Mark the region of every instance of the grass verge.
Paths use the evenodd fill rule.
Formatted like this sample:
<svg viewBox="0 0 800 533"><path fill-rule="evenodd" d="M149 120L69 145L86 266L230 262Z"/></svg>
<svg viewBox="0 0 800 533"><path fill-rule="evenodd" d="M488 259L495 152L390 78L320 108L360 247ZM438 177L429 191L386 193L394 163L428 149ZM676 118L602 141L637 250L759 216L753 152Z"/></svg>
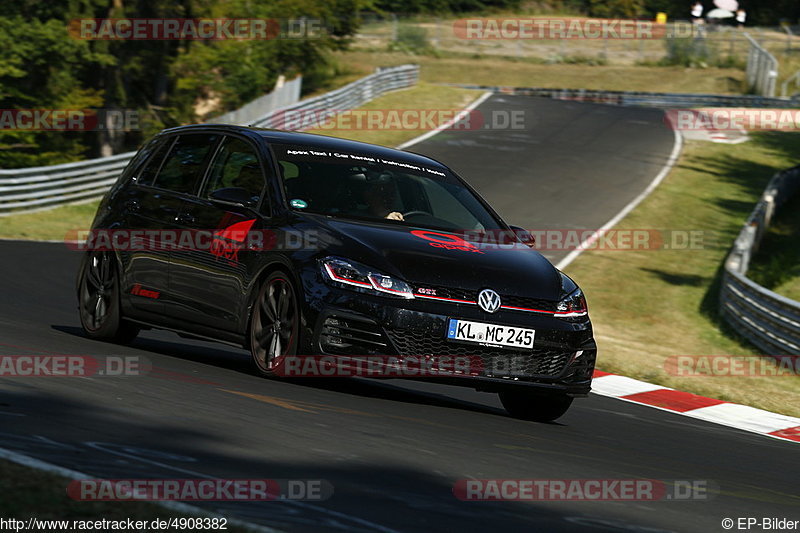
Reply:
<svg viewBox="0 0 800 533"><path fill-rule="evenodd" d="M793 300L800 301L800 194L796 194L792 199L781 207L764 237L756 254L751 262L748 273L748 277L765 287Z"/></svg>
<svg viewBox="0 0 800 533"><path fill-rule="evenodd" d="M9 239L42 240L63 240L69 230L84 229L89 229L98 206L99 200L85 203L61 206L48 210L24 214L18 214L4 217L0 217L0 238Z"/></svg>
<svg viewBox="0 0 800 533"><path fill-rule="evenodd" d="M421 80L430 83L456 83L526 87L563 88L581 88L597 90L642 91L692 93L741 94L743 90L744 71L731 68L716 68L696 69L680 67L640 66L588 66L580 64L544 64L522 59L495 57L459 55L445 55L437 57L391 52L350 51L334 54L337 60L353 69L361 69L364 76L379 66L393 66L410 63L420 64L421 70Z"/></svg>
<svg viewBox="0 0 800 533"><path fill-rule="evenodd" d="M155 519L167 519L186 516L148 502L126 502L78 501L67 497L66 489L70 481L60 476L20 465L4 460L0 460L0 492L3 496L0 500L0 517L6 519L27 520L30 516L40 520L70 521L69 527L62 528L67 531L74 531L72 521L127 520L151 522ZM228 524L226 531L245 532L250 530ZM58 526L50 528L42 527L41 531L56 530Z"/></svg>
<svg viewBox="0 0 800 533"><path fill-rule="evenodd" d="M704 245L702 249L638 251L586 251L566 269L586 291L598 341L600 369L699 394L800 417L800 388L796 377L678 377L665 369L666 358L676 355L758 355L757 351L740 339L734 331L720 320L717 313L721 265L742 225L774 172L794 165L800 145L800 134L758 134L748 143L736 145L688 142L678 163L661 186L616 227L623 229L702 230Z"/></svg>
<svg viewBox="0 0 800 533"><path fill-rule="evenodd" d="M0 238L11 239L46 240L62 240L70 230L89 229L99 201L89 203L63 206L49 210L32 213L0 217ZM478 91L420 83L415 87L392 92L375 99L360 109L399 110L409 108L409 101L414 109L454 110L463 108L480 95ZM396 146L421 134L425 130L362 130L342 129L338 130L318 129L311 132L391 146Z"/></svg>

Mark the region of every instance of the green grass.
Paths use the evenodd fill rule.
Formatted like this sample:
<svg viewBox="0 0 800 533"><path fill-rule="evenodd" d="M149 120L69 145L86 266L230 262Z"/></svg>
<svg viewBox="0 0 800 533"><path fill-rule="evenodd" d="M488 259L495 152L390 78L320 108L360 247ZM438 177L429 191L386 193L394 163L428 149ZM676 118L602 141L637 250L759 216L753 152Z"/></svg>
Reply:
<svg viewBox="0 0 800 533"><path fill-rule="evenodd" d="M760 352L739 338L734 330L720 320L717 312L721 265L742 225L775 171L793 166L800 148L800 134L757 134L750 142L736 145L689 142L676 166L659 188L616 227L630 229L703 230L705 246L698 250L618 251L586 251L566 270L586 291L599 347L598 365L600 369L708 396L800 417L800 388L796 377L677 377L665 370L665 360L672 355L756 355Z"/></svg>
<svg viewBox="0 0 800 533"><path fill-rule="evenodd" d="M751 261L748 277L765 287L791 299L800 301L800 194L796 193L789 201L781 207L761 242L759 249Z"/></svg>
<svg viewBox="0 0 800 533"><path fill-rule="evenodd" d="M461 110L481 95L479 91L450 87L433 85L423 82L412 88L394 91L372 101L359 108L361 110L400 110L404 109L423 110ZM428 130L386 129L324 129L311 129L309 133L316 133L387 146L397 146L423 133ZM376 116L384 116L380 113Z"/></svg>
<svg viewBox="0 0 800 533"><path fill-rule="evenodd" d="M730 94L741 94L743 90L744 71L731 68L717 68L695 69L680 67L642 66L587 66L583 64L543 64L539 61L494 57L457 55L437 57L425 56L413 56L401 53L352 51L336 53L336 59L354 69L362 69L363 74L371 73L376 66L392 66L417 62L421 67L421 80L432 83L456 83L526 87L563 88L581 88L597 90L606 90Z"/></svg>
<svg viewBox="0 0 800 533"><path fill-rule="evenodd" d="M49 210L32 213L0 217L0 238L11 239L50 240L63 240L68 234L78 230L85 230L90 227L99 201L89 203L63 206ZM412 88L391 92L368 103L362 109L390 110L407 108L449 110L461 109L480 95L478 91L420 83ZM327 130L311 130L311 132L391 146L396 146L421 134L425 130L353 130L349 129Z"/></svg>
<svg viewBox="0 0 800 533"><path fill-rule="evenodd" d="M186 516L147 502L119 502L85 501L73 500L67 496L66 490L70 480L59 476L19 465L5 460L0 460L0 505L0 518L9 519L26 520L31 517L43 520L93 521L102 519L113 520L136 520L148 521ZM244 532L250 530L228 524L227 531ZM67 530L72 531L71 523Z"/></svg>
<svg viewBox="0 0 800 533"><path fill-rule="evenodd" d="M0 238L11 239L52 240L64 240L69 231L89 229L98 205L99 200L86 203L61 206L53 209L24 214L13 215L0 218Z"/></svg>

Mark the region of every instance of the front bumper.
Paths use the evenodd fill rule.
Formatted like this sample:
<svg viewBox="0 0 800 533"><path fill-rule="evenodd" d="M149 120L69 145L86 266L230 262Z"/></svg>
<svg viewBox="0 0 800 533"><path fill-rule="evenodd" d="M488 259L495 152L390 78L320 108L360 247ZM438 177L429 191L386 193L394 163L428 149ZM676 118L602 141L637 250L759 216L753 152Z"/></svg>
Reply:
<svg viewBox="0 0 800 533"><path fill-rule="evenodd" d="M398 357L457 356L481 361L476 372L445 377L424 377L426 381L471 387L478 390L495 392L522 387L533 393L585 396L590 391L597 350L589 317L572 321L530 313L502 310L490 315L473 306L418 299L408 300L387 298L326 286L324 291L315 291L317 297L307 302L308 332L310 336L309 348L313 354L348 356L394 356ZM446 339L446 328L450 318L456 318L536 329L533 351L524 351L495 346L455 342Z"/></svg>

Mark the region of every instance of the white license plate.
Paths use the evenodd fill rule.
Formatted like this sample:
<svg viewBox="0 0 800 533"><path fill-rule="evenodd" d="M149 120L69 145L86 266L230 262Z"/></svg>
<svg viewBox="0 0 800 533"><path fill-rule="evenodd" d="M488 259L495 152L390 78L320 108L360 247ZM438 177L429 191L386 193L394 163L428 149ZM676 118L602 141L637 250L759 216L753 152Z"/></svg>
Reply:
<svg viewBox="0 0 800 533"><path fill-rule="evenodd" d="M522 348L533 348L535 330L531 329L509 326L505 326L450 318L447 331L447 338L452 340Z"/></svg>

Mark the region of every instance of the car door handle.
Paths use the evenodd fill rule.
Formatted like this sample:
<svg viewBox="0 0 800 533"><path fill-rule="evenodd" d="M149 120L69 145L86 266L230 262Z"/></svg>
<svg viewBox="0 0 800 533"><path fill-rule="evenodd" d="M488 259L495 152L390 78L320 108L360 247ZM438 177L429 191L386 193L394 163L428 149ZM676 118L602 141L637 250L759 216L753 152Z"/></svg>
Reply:
<svg viewBox="0 0 800 533"><path fill-rule="evenodd" d="M126 209L130 211L135 212L139 210L140 208L140 203L136 200L128 200L125 204Z"/></svg>
<svg viewBox="0 0 800 533"><path fill-rule="evenodd" d="M178 222L185 224L192 224L196 221L195 217L188 213L182 213L177 216L175 220Z"/></svg>

